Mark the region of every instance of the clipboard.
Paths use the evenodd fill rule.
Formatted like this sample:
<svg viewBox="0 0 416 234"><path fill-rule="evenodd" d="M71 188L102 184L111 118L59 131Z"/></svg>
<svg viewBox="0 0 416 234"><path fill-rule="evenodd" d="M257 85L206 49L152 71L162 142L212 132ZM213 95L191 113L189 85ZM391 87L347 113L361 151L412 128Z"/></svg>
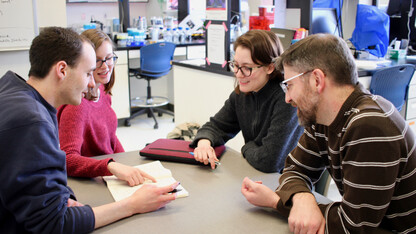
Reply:
<svg viewBox="0 0 416 234"><path fill-rule="evenodd" d="M192 164L203 165L203 163L196 161L193 155L194 149L189 147L190 141L179 140L173 139L159 139L145 146L146 147L139 151L139 155L145 157L158 160L171 161L176 162L187 163ZM219 160L225 150L225 145L214 147L215 153Z"/></svg>

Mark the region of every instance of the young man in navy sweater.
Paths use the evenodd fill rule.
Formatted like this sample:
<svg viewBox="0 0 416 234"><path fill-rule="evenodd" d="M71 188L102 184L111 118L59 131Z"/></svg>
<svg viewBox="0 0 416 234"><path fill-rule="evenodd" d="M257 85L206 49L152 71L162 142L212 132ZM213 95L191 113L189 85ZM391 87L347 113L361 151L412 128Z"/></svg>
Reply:
<svg viewBox="0 0 416 234"><path fill-rule="evenodd" d="M167 193L176 187L177 183L164 187L158 187L145 185L130 197L120 201L92 208L77 202L67 183L65 160L65 152L60 151L56 115L56 108L64 104L79 105L88 88L94 88L93 72L96 67L96 57L93 46L90 41L71 30L57 27L51 27L43 30L33 41L29 52L31 66L27 82L15 73L8 71L0 80L0 181L0 233L85 233L125 217L158 209L175 199L175 195Z"/></svg>

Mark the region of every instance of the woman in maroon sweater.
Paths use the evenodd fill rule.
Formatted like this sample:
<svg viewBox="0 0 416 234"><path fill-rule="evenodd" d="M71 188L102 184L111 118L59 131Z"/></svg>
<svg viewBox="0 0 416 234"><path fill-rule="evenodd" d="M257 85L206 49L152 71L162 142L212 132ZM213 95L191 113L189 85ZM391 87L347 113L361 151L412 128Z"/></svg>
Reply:
<svg viewBox="0 0 416 234"><path fill-rule="evenodd" d="M97 58L96 69L94 73L95 86L82 101L80 106L64 105L59 108L57 115L59 127L59 136L61 149L66 152L66 160L68 176L84 177L94 177L99 176L114 175L120 179L128 182L131 187L143 182L145 177L155 181L154 178L136 168L118 163L111 158L100 160L94 159L89 157L124 152L124 150L116 135L117 122L117 118L115 113L111 106L111 90L114 83L114 78L113 69L118 57L113 52L114 47L110 38L102 31L95 29L91 29L83 32L82 34L91 40L95 46L96 58Z"/></svg>

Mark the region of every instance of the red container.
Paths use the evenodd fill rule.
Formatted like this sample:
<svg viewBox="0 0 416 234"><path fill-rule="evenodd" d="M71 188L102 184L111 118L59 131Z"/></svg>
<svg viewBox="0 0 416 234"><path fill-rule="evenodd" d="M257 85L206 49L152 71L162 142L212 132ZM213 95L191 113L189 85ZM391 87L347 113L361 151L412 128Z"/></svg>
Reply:
<svg viewBox="0 0 416 234"><path fill-rule="evenodd" d="M249 30L256 29L266 30L270 31L270 25L274 23L274 17L268 16L250 16L249 19Z"/></svg>
<svg viewBox="0 0 416 234"><path fill-rule="evenodd" d="M274 17L274 7L269 6L269 7L260 6L259 9L259 16L272 17Z"/></svg>

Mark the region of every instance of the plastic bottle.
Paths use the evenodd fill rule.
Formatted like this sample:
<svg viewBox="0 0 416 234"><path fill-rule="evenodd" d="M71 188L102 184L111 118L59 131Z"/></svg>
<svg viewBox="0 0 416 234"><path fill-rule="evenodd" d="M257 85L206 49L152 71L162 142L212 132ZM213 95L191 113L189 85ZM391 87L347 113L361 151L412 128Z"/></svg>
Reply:
<svg viewBox="0 0 416 234"><path fill-rule="evenodd" d="M178 32L179 42L181 43L185 43L186 41L186 33L183 29L182 27L178 27Z"/></svg>
<svg viewBox="0 0 416 234"><path fill-rule="evenodd" d="M164 41L164 28L163 27L159 27L159 39L162 41Z"/></svg>
<svg viewBox="0 0 416 234"><path fill-rule="evenodd" d="M190 32L190 28L187 27L185 31L186 33L186 41L191 42L192 42L192 33Z"/></svg>
<svg viewBox="0 0 416 234"><path fill-rule="evenodd" d="M172 30L172 42L176 44L179 44L179 36L177 32L177 30L178 29L174 28Z"/></svg>
<svg viewBox="0 0 416 234"><path fill-rule="evenodd" d="M153 26L151 29L151 41L156 42L159 40L159 27Z"/></svg>
<svg viewBox="0 0 416 234"><path fill-rule="evenodd" d="M172 42L172 37L171 28L167 28L164 32L164 35L163 36L165 41L168 42Z"/></svg>

